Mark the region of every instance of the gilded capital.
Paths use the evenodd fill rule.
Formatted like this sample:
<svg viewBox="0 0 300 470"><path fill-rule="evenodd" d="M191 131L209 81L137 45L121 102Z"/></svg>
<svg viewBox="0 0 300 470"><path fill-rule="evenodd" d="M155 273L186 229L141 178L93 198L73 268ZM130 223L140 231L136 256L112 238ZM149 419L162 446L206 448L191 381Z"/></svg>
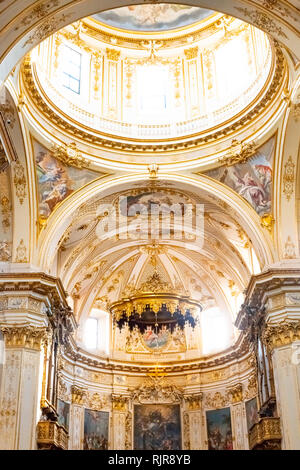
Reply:
<svg viewBox="0 0 300 470"><path fill-rule="evenodd" d="M267 348L272 352L276 348L287 345L300 340L300 321L288 321L284 321L279 323L274 324L270 324L266 326L263 332L263 340Z"/></svg>
<svg viewBox="0 0 300 470"><path fill-rule="evenodd" d="M237 403L243 401L243 388L241 383L239 383L228 389L229 398L230 396L231 398L232 403Z"/></svg>
<svg viewBox="0 0 300 470"><path fill-rule="evenodd" d="M124 396L118 395L112 395L112 407L114 411L126 411L127 409L128 399L129 398Z"/></svg>
<svg viewBox="0 0 300 470"><path fill-rule="evenodd" d="M48 336L47 328L43 327L36 327L28 325L22 325L20 326L2 326L0 329L3 334L5 341L5 346L8 348L24 348L29 349L40 350L43 342L47 340Z"/></svg>
<svg viewBox="0 0 300 470"><path fill-rule="evenodd" d="M185 396L185 398L184 398L187 405L187 409L190 411L193 410L198 410L201 408L203 397L203 393L199 393L199 394Z"/></svg>
<svg viewBox="0 0 300 470"><path fill-rule="evenodd" d="M71 388L71 396L72 404L84 405L83 404L83 403L86 393L84 389L79 387L75 385L74 384Z"/></svg>

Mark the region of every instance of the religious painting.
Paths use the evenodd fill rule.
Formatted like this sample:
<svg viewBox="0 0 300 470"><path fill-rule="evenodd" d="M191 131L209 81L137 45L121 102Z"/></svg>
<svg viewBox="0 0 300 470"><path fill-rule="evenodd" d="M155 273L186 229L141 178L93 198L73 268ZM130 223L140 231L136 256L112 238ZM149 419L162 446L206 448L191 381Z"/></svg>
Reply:
<svg viewBox="0 0 300 470"><path fill-rule="evenodd" d="M233 450L233 445L232 432L230 407L226 408L206 411L207 430L208 442L208 450Z"/></svg>
<svg viewBox="0 0 300 470"><path fill-rule="evenodd" d="M161 214L169 214L171 206L176 205L180 206L183 214L185 204L192 204L192 200L180 193L161 190L153 190L149 191L145 190L133 195L122 196L118 201L120 204L120 212L122 216L134 217L137 213L141 213L139 217L143 215L143 210L145 211L145 215L147 218L150 213L153 206L158 207Z"/></svg>
<svg viewBox="0 0 300 470"><path fill-rule="evenodd" d="M257 400L255 396L253 399L249 400L245 403L246 412L247 426L248 432L253 425L258 422L259 417L258 414Z"/></svg>
<svg viewBox="0 0 300 470"><path fill-rule="evenodd" d="M160 3L161 4L133 5L119 8L102 12L93 16L95 19L106 24L117 28L134 31L163 31L177 28L189 25L193 23L201 21L214 13L213 11L201 8L183 5Z"/></svg>
<svg viewBox="0 0 300 470"><path fill-rule="evenodd" d="M59 399L58 402L57 406L58 418L58 423L63 426L68 430L69 428L69 420L70 408L70 404L63 401Z"/></svg>
<svg viewBox="0 0 300 470"><path fill-rule="evenodd" d="M154 404L152 405L134 405L134 450L181 450L181 432L180 409L180 405Z"/></svg>
<svg viewBox="0 0 300 470"><path fill-rule="evenodd" d="M107 450L108 448L109 419L109 412L97 411L85 409L84 418L84 450Z"/></svg>
<svg viewBox="0 0 300 470"><path fill-rule="evenodd" d="M206 175L223 183L231 188L248 201L255 210L260 216L271 212L272 196L272 177L275 146L276 139L273 137L257 150L255 154L244 163L238 164L231 166L222 166L216 169L206 172Z"/></svg>
<svg viewBox="0 0 300 470"><path fill-rule="evenodd" d="M51 214L55 207L73 192L101 175L88 169L81 169L65 165L53 156L52 152L44 147L39 143L34 140L34 153L35 157L38 187L39 207L40 216L47 218Z"/></svg>
<svg viewBox="0 0 300 470"><path fill-rule="evenodd" d="M162 349L168 344L170 337L170 332L165 328L160 330L156 332L151 328L147 328L147 329L142 336L145 346L151 350L158 350Z"/></svg>

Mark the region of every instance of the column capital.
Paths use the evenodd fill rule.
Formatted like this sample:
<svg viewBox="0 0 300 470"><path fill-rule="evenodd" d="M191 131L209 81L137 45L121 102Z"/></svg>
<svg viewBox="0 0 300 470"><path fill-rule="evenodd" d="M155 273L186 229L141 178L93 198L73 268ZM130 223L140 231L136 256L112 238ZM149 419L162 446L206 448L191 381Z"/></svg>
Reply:
<svg viewBox="0 0 300 470"><path fill-rule="evenodd" d="M263 331L262 337L263 341L270 352L279 347L289 345L297 341L300 341L300 321L293 321L285 320L282 322L271 324L267 324Z"/></svg>
<svg viewBox="0 0 300 470"><path fill-rule="evenodd" d="M6 348L25 348L29 349L40 350L43 342L48 339L48 332L47 328L43 327L35 327L31 325L25 325L16 325L4 326L0 327L0 330L3 334L5 340L5 344Z"/></svg>
<svg viewBox="0 0 300 470"><path fill-rule="evenodd" d="M86 390L76 385L72 385L71 388L71 398L72 404L83 405L85 396L86 394Z"/></svg>

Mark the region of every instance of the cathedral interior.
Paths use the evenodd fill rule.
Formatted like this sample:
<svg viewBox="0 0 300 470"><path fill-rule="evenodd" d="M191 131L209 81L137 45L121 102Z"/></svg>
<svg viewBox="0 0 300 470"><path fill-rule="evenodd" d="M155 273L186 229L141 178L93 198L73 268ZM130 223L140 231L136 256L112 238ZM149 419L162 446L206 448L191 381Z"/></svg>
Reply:
<svg viewBox="0 0 300 470"><path fill-rule="evenodd" d="M300 0L192 0L168 3L115 0L0 0L0 449L11 450L291 450L300 449Z"/></svg>

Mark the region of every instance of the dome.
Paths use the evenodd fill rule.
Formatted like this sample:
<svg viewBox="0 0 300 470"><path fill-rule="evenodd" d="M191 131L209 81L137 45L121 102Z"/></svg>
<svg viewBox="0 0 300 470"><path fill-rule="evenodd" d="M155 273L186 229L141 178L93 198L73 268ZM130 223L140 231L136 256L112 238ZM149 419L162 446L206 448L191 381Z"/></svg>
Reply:
<svg viewBox="0 0 300 470"><path fill-rule="evenodd" d="M177 5L160 4L129 7L112 10L90 17L68 26L45 41L27 57L24 81L29 101L33 100L44 113L54 118L59 126L81 135L87 140L108 149L118 149L134 153L197 148L200 144L227 134L258 114L261 108L260 102L270 97L274 91L266 96L266 92L271 86L276 70L275 54L268 38L263 32L237 19L202 9ZM145 13L144 20L139 13L139 7Z"/></svg>

